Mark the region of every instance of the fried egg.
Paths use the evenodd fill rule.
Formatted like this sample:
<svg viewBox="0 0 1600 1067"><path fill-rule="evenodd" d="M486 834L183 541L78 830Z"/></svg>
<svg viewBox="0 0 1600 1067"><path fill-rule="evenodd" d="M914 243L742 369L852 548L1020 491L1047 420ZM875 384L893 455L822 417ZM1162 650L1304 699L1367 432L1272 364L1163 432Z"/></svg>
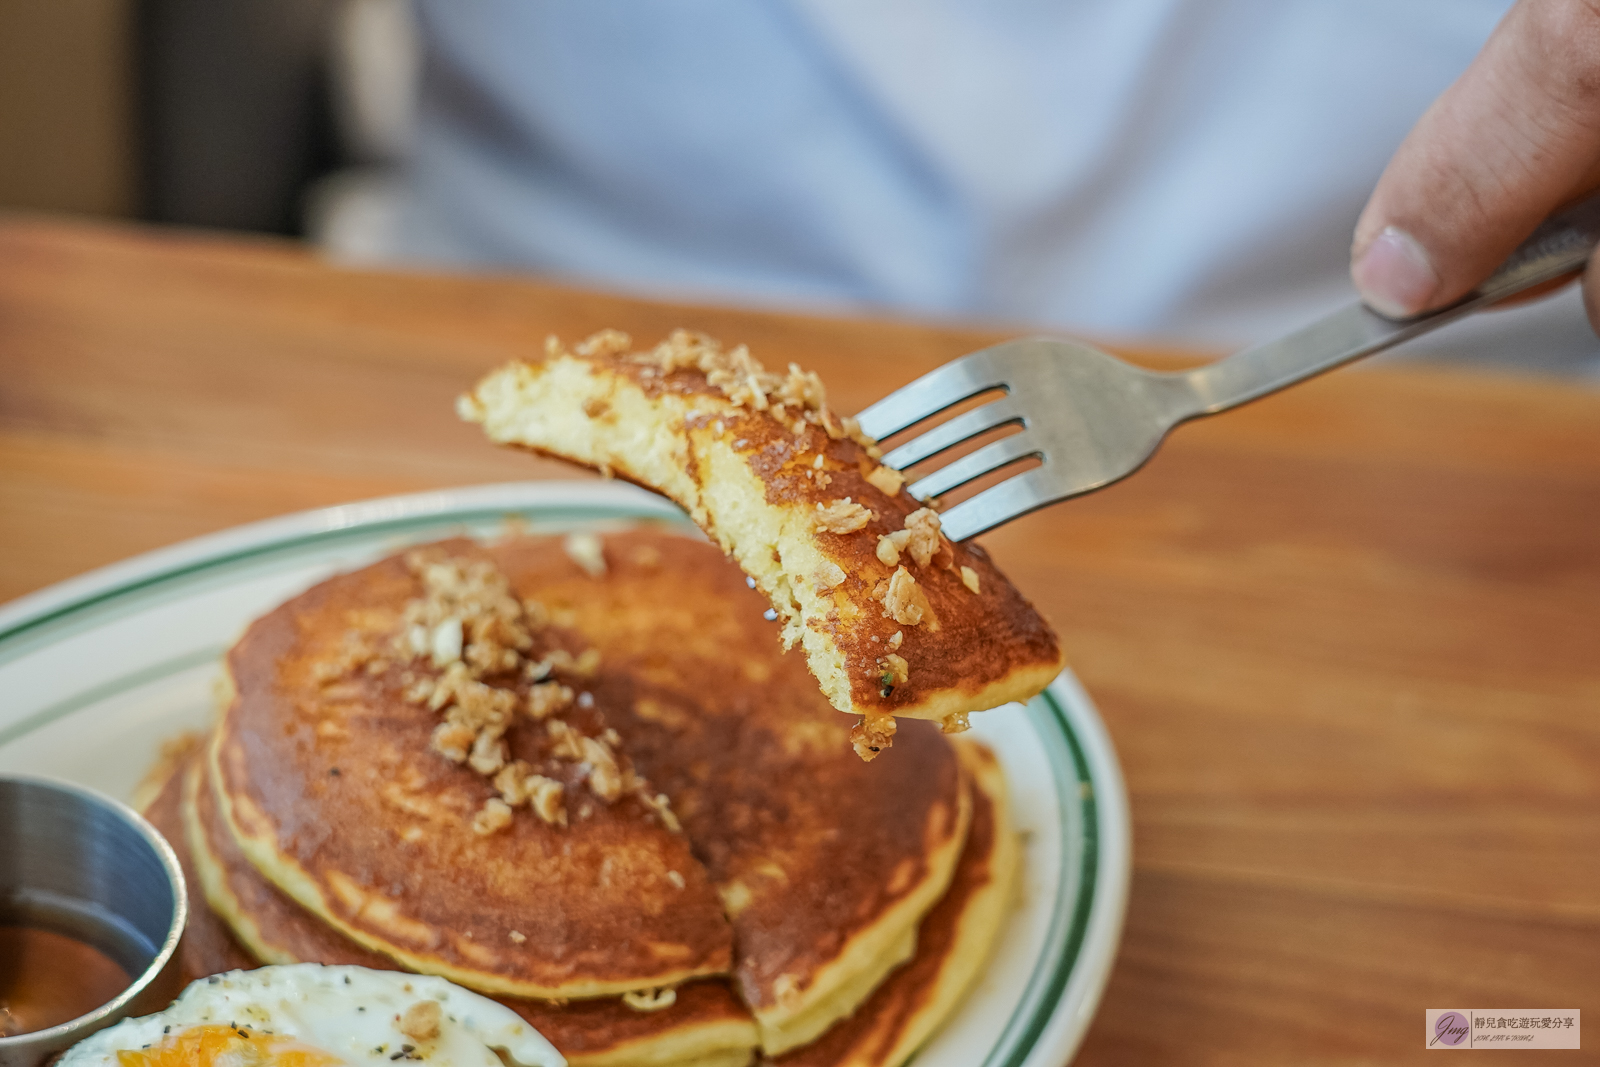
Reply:
<svg viewBox="0 0 1600 1067"><path fill-rule="evenodd" d="M565 1067L565 1059L535 1030L508 1008L439 978L349 966L295 964L232 972L194 981L166 1011L119 1023L84 1040L67 1052L58 1067L335 1067L341 1065L404 1067L415 1061L447 1067Z"/></svg>

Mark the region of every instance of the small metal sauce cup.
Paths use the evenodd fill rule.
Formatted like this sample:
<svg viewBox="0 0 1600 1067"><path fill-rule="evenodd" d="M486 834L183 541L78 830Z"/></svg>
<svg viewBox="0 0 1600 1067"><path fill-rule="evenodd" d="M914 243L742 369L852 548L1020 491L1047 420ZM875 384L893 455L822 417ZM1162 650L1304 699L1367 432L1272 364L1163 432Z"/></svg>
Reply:
<svg viewBox="0 0 1600 1067"><path fill-rule="evenodd" d="M38 777L0 776L0 923L45 928L87 942L120 964L135 979L123 992L97 1009L57 1026L0 1039L0 1067L36 1067L52 1055L122 1018L162 1010L178 992L177 944L188 917L184 876L171 847L150 824L128 807L88 789L62 781Z"/></svg>

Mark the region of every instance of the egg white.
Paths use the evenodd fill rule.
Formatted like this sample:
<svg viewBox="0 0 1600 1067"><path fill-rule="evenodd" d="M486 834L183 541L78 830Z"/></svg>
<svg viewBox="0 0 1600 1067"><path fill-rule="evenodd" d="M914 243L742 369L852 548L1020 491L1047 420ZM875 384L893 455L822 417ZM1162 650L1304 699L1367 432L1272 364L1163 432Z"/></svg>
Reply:
<svg viewBox="0 0 1600 1067"><path fill-rule="evenodd" d="M444 1067L504 1067L498 1049L514 1067L565 1067L565 1059L531 1026L507 1008L440 978L348 966L294 964L231 972L195 981L163 1012L121 1022L82 1041L66 1053L58 1067L117 1067L117 1051L154 1048L199 1025L232 1025L257 1033L268 1033L326 1053L354 1066L406 1067L418 1060ZM399 1031L401 1015L423 999L440 1004L439 1034L421 1042Z"/></svg>

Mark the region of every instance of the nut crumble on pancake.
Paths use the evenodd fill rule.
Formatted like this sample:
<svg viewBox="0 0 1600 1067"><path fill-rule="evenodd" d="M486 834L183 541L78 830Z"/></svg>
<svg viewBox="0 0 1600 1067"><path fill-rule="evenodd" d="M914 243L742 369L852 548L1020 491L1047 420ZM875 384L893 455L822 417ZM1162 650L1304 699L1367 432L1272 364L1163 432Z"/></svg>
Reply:
<svg viewBox="0 0 1600 1067"><path fill-rule="evenodd" d="M538 601L523 602L512 595L507 579L490 561L419 550L405 554L405 563L424 591L404 606L399 630L388 643L391 657L406 666L404 699L445 715L430 738L432 751L491 780L499 795L487 799L471 821L472 832L487 836L509 827L514 809L525 805L546 824L568 826L564 783L536 772L527 761L509 759L505 735L520 708L531 719L547 722L553 758L576 764L592 795L609 805L626 793L636 794L675 833L679 827L666 796L652 791L626 756L614 750L617 736L595 738L581 735L555 716L577 702L572 687L550 677L557 668L579 678L592 677L601 662L599 650L591 647L576 657L559 647L537 660L529 658L537 630L549 621ZM381 673L390 661L372 652L372 636L352 629L337 654L314 665L314 675L328 685L356 670ZM573 533L563 543L568 556L593 577L606 573L600 541L591 533ZM514 685L518 678L531 682L524 697Z"/></svg>
<svg viewBox="0 0 1600 1067"><path fill-rule="evenodd" d="M680 330L652 349L636 352L628 335L606 329L570 349L551 337L542 360L515 362L490 374L458 404L462 417L482 424L490 439L588 465L663 493L679 503L752 578L781 620L784 647L803 646L808 666L835 709L863 716L851 740L867 760L893 741L895 716L933 719L952 731L963 729L968 713L1035 695L1062 669L1062 658L1054 632L975 544L953 544L942 534L937 513L906 493L903 474L881 466L878 445L829 407L821 379L792 364L784 375L767 370L742 346L726 349L708 337Z"/></svg>

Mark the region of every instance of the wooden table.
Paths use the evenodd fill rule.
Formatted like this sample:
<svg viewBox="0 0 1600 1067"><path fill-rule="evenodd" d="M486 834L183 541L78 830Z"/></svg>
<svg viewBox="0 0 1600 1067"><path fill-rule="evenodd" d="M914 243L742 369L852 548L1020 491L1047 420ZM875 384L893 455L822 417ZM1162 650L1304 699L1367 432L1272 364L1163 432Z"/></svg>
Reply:
<svg viewBox="0 0 1600 1067"><path fill-rule="evenodd" d="M1028 518L986 539L1000 562L1057 623L1075 669L1099 705L1124 761L1135 821L1135 874L1121 955L1080 1064L1398 1062L1420 1056L1424 1007L1586 1008L1600 1022L1600 394L1573 387L1429 369L1340 372L1239 412L1180 430L1143 474L1102 493ZM339 271L290 245L10 218L0 233L0 600L180 538L279 513L379 494L577 473L493 448L452 414L452 398L486 368L537 349L548 332L574 339L608 324L652 340L680 323L747 344L770 365L795 360L820 371L846 411L999 333L662 305L525 281Z"/></svg>

